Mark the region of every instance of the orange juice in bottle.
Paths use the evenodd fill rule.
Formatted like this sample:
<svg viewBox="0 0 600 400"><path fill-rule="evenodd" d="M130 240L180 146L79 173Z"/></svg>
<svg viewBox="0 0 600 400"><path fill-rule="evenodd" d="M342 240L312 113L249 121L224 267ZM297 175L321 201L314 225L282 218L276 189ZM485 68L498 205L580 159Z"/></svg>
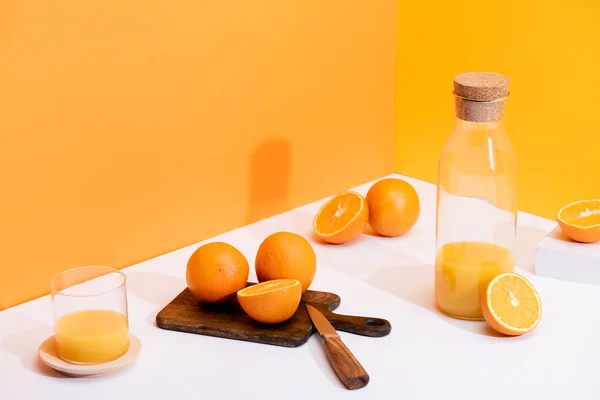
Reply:
<svg viewBox="0 0 600 400"><path fill-rule="evenodd" d="M505 105L508 94L508 78L494 73L465 73L455 77L454 84L455 108L455 120L454 129L445 144L439 157L436 218L435 297L437 306L441 311L456 318L478 320L483 319L480 306L481 296L487 285L494 277L501 273L514 271L514 253L517 212L517 161L503 123Z"/></svg>

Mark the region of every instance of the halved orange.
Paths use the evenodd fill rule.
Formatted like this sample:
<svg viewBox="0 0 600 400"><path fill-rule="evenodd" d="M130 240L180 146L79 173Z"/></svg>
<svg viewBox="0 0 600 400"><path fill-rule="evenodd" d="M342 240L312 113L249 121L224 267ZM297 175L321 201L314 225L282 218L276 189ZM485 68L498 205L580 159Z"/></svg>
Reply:
<svg viewBox="0 0 600 400"><path fill-rule="evenodd" d="M563 232L573 240L578 242L589 243L600 241L600 199L592 199L578 201L568 204L559 210L557 217L558 224Z"/></svg>
<svg viewBox="0 0 600 400"><path fill-rule="evenodd" d="M328 243L337 244L345 243L355 239L364 231L369 218L368 207L364 197L358 193L353 191L346 191L335 195L323 205L316 215L313 221L313 229L315 233L319 238Z"/></svg>
<svg viewBox="0 0 600 400"><path fill-rule="evenodd" d="M264 282L247 287L238 291L237 296L238 301L243 310L254 320L267 324L272 324L282 322L292 317L298 308L302 295L302 286L299 280L292 279L278 279Z"/></svg>
<svg viewBox="0 0 600 400"><path fill-rule="evenodd" d="M498 275L490 281L484 294L481 306L483 315L487 323L495 330L505 335L516 336L532 331L539 323L541 319L542 313L541 301L536 290L528 280L521 275L514 273L504 273Z"/></svg>

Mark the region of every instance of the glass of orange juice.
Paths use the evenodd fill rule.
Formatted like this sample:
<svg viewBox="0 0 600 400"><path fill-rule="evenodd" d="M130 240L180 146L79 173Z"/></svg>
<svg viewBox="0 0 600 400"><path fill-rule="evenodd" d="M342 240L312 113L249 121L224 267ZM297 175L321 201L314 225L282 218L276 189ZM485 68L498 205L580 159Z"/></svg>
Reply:
<svg viewBox="0 0 600 400"><path fill-rule="evenodd" d="M118 270L103 266L86 266L68 270L56 275L51 282L51 292L55 329L56 354L65 361L76 364L97 364L113 361L126 353L129 348L129 332L126 281L126 276Z"/></svg>

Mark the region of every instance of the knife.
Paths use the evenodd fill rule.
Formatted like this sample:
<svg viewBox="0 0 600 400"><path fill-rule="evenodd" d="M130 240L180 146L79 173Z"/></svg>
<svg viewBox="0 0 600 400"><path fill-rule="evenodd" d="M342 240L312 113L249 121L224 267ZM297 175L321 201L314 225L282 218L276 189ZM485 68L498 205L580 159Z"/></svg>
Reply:
<svg viewBox="0 0 600 400"><path fill-rule="evenodd" d="M370 378L366 371L342 341L336 331L323 314L311 305L306 304L306 306L309 316L324 342L326 354L328 359L339 379L348 389L352 390L361 388L367 385Z"/></svg>

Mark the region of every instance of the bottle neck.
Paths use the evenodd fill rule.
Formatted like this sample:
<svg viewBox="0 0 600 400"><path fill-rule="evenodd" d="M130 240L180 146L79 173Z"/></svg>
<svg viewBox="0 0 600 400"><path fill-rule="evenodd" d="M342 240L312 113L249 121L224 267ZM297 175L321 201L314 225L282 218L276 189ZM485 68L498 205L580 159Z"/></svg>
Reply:
<svg viewBox="0 0 600 400"><path fill-rule="evenodd" d="M485 122L476 122L464 120L458 117L455 117L454 122L455 129L462 132L486 132L490 133L496 131L504 131L504 121L501 119L493 121Z"/></svg>

